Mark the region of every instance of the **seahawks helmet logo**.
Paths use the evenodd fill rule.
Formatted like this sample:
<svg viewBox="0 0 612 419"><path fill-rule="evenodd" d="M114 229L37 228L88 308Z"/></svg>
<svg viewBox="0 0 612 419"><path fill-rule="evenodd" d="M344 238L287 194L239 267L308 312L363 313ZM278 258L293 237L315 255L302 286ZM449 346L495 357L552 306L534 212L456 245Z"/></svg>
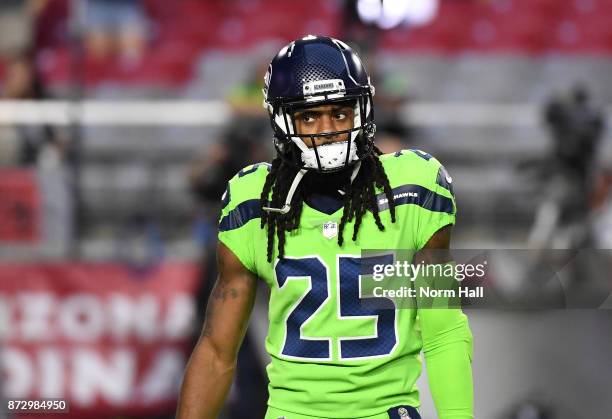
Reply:
<svg viewBox="0 0 612 419"><path fill-rule="evenodd" d="M269 110L270 106L267 99L268 99L268 94L272 73L272 64L270 64L267 71L264 76L264 85L262 89L263 97L263 103L262 101L263 108Z"/></svg>
<svg viewBox="0 0 612 419"><path fill-rule="evenodd" d="M270 64L266 73L264 76L264 86L263 91L264 89L264 95L267 96L267 94L269 87L271 79L272 71L272 65Z"/></svg>

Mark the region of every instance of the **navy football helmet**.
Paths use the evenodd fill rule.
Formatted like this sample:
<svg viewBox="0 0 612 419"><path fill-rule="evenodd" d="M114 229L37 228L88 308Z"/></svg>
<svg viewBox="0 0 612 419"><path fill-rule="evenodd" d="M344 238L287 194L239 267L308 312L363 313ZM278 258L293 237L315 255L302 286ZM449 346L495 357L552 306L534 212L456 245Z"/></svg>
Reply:
<svg viewBox="0 0 612 419"><path fill-rule="evenodd" d="M373 121L373 102L374 88L358 55L346 43L330 37L309 35L285 45L273 59L265 76L264 97L264 106L268 111L274 134L274 143L279 155L283 160L304 171L312 170L325 173L338 171L353 165L372 152L374 136L376 127ZM349 103L354 107L354 121L353 128L347 130L321 133L314 135L297 134L294 116L295 111L312 106L316 106L338 102ZM347 141L337 142L316 146L314 139L342 134L347 136ZM312 149L308 147L303 139L311 136Z"/></svg>

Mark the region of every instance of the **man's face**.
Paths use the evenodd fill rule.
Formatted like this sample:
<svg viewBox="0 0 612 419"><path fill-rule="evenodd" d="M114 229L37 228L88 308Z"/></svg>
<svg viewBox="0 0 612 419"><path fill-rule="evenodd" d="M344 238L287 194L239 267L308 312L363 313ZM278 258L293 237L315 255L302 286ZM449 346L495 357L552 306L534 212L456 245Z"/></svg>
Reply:
<svg viewBox="0 0 612 419"><path fill-rule="evenodd" d="M322 105L301 110L296 111L294 116L297 134L307 135L318 134L347 130L353 128L354 120L354 110L351 104L345 104L340 103L336 104ZM349 138L349 133L345 133L332 136L320 137L314 137L314 143L318 146L335 142L347 141ZM313 147L312 137L302 137L302 139L308 147Z"/></svg>

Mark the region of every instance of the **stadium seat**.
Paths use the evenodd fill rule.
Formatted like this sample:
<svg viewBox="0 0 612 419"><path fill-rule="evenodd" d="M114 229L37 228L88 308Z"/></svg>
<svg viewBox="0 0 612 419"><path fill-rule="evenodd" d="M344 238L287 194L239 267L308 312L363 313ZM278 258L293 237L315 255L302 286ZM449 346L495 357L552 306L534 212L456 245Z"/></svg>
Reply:
<svg viewBox="0 0 612 419"><path fill-rule="evenodd" d="M417 100L432 101L442 100L445 94L444 89L444 81L451 77L451 58L437 54L414 53L410 54L387 53L381 55L377 62L378 66L378 71L383 75L397 75L403 78L406 82L408 90L407 94Z"/></svg>
<svg viewBox="0 0 612 419"><path fill-rule="evenodd" d="M444 100L454 101L483 102L524 102L529 100L532 84L539 76L539 65L528 57L510 54L490 54L484 55L473 53L459 56L453 61L453 65L449 72L451 77L446 78L444 85Z"/></svg>

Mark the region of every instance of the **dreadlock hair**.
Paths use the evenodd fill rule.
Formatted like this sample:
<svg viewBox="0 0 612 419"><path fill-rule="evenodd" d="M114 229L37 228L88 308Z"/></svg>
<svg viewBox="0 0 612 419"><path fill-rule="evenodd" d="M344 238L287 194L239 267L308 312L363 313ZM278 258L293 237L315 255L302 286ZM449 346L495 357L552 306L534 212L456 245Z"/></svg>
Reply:
<svg viewBox="0 0 612 419"><path fill-rule="evenodd" d="M338 245L342 246L344 241L343 232L347 223L355 219L352 240L356 241L363 216L368 209L373 214L377 228L383 232L385 228L380 218L376 196L375 187L382 188L388 201L392 224L395 223L395 206L389 181L381 162L378 157L382 152L374 145L373 152L362 158L360 172L351 184L349 176L344 189L343 212L339 226ZM290 210L287 214L273 213L262 210L261 228L267 225L267 257L268 263L272 261L275 234L278 239L278 248L279 258L284 258L284 252L286 232L294 230L299 226L305 193L301 183L293 196ZM298 169L287 163L280 157L276 157L272 162L271 168L266 178L261 195L262 206L267 204L270 190L272 194L269 206L278 207L283 205L292 182L297 173Z"/></svg>

